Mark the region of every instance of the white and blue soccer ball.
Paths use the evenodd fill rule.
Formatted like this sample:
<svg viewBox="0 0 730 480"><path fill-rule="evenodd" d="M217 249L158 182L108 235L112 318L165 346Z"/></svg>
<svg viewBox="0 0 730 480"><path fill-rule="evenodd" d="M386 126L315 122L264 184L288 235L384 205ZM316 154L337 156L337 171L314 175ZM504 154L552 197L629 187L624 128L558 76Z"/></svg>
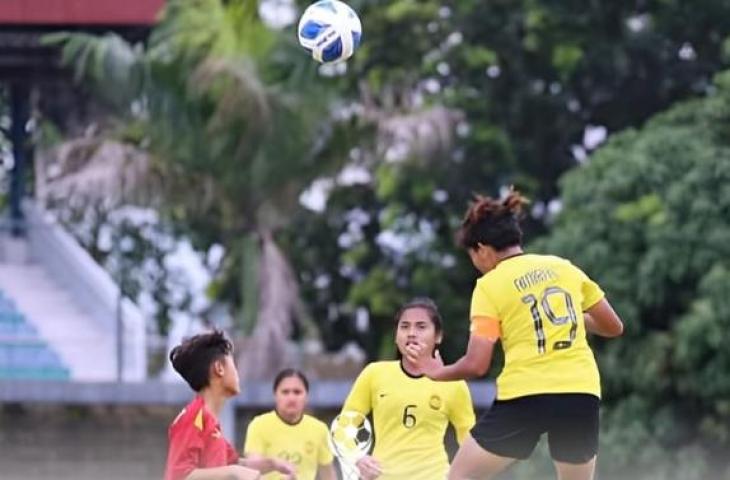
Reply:
<svg viewBox="0 0 730 480"><path fill-rule="evenodd" d="M302 15L298 25L298 38L300 43L311 55L317 61L323 63L335 63L343 61L351 57L360 44L362 29L360 19L354 10L346 4L338 0L319 0L308 7Z"/></svg>

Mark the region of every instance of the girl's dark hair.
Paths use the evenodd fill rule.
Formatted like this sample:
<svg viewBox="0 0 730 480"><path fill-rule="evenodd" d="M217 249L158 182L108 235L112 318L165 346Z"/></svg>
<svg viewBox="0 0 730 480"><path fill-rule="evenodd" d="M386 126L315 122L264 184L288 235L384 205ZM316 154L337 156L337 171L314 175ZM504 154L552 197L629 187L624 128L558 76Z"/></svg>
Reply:
<svg viewBox="0 0 730 480"><path fill-rule="evenodd" d="M178 372L194 391L198 392L210 384L210 366L216 361L233 352L233 346L230 340L220 330L215 330L209 333L200 334L183 340L181 344L172 349L169 355L169 359L174 368Z"/></svg>
<svg viewBox="0 0 730 480"><path fill-rule="evenodd" d="M443 322L435 302L431 299L427 297L416 297L401 306L394 317L396 328L399 321L405 311L414 308L418 308L426 310L430 319L435 327L436 333L440 333L443 329Z"/></svg>
<svg viewBox="0 0 730 480"><path fill-rule="evenodd" d="M519 224L523 214L523 206L529 202L516 190L512 187L504 199L496 199L475 194L475 200L470 205L465 215L460 228L457 233L457 242L463 249L476 249L479 243L488 245L498 251L514 245L522 245L522 231Z"/></svg>
<svg viewBox="0 0 730 480"><path fill-rule="evenodd" d="M275 393L279 385L284 379L291 377L296 377L300 379L305 387L305 391L309 392L309 383L307 377L300 371L296 369L291 368L287 368L280 371L276 376L273 383L273 390Z"/></svg>

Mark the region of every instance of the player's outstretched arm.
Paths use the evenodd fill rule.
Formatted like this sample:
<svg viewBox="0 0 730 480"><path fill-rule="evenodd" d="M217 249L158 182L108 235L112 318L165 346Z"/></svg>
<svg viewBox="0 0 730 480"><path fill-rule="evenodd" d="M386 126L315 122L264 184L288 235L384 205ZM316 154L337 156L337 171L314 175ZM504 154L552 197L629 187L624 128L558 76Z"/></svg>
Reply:
<svg viewBox="0 0 730 480"><path fill-rule="evenodd" d="M230 465L211 468L202 468L193 470L186 478L186 480L257 480L261 479L261 474L259 471L239 465Z"/></svg>
<svg viewBox="0 0 730 480"><path fill-rule="evenodd" d="M490 367L495 341L481 336L472 334L469 339L466 354L454 363L449 365L444 365L438 353L435 358L424 357L419 353L423 346L419 345L408 345L407 350L407 356L410 361L417 365L420 371L431 379L441 381L448 381L469 379L479 377L485 374Z"/></svg>
<svg viewBox="0 0 730 480"><path fill-rule="evenodd" d="M288 477L286 478L295 478L296 470L294 465L279 459L267 457L256 454L250 454L240 458L238 464L251 469L254 469L264 474L276 471Z"/></svg>
<svg viewBox="0 0 730 480"><path fill-rule="evenodd" d="M608 301L604 298L588 309L584 312L585 326L587 331L600 336L612 338L622 335L623 331L623 323Z"/></svg>

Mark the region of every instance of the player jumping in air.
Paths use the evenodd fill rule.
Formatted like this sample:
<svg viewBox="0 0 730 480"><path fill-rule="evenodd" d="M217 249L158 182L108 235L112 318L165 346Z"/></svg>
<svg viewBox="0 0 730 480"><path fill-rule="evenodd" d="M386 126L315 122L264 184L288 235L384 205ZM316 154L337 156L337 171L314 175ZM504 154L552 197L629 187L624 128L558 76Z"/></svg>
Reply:
<svg viewBox="0 0 730 480"><path fill-rule="evenodd" d="M471 331L466 354L454 364L444 366L440 359L422 355L431 348L427 345L408 345L407 356L428 377L442 382L482 376L489 368L495 343L501 341L505 356L505 365L497 380L497 398L492 408L482 417L461 446L452 464L448 478L452 480L492 478L516 460L528 458L543 433L547 433L551 455L561 480L590 480L593 476L598 446L600 379L593 353L586 340L586 331L608 338L622 335L623 324L596 283L569 261L556 256L525 254L522 249L522 233L519 222L525 200L514 190L503 201L481 196L468 209L458 236L460 245L467 250L474 265L483 275L477 282L471 300Z"/></svg>

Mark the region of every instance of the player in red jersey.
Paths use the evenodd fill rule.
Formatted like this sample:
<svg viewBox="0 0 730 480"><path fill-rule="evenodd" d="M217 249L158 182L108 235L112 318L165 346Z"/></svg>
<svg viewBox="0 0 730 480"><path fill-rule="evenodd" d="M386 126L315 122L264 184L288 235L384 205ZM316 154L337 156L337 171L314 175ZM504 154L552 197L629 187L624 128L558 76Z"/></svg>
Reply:
<svg viewBox="0 0 730 480"><path fill-rule="evenodd" d="M170 360L175 369L198 395L184 408L169 428L169 449L164 480L253 480L261 478L262 473L278 471L290 478L295 478L293 466L278 459L264 458L248 459L239 457L236 451L222 434L218 418L226 401L240 392L239 379L232 353L232 343L219 331L190 337L170 352Z"/></svg>

